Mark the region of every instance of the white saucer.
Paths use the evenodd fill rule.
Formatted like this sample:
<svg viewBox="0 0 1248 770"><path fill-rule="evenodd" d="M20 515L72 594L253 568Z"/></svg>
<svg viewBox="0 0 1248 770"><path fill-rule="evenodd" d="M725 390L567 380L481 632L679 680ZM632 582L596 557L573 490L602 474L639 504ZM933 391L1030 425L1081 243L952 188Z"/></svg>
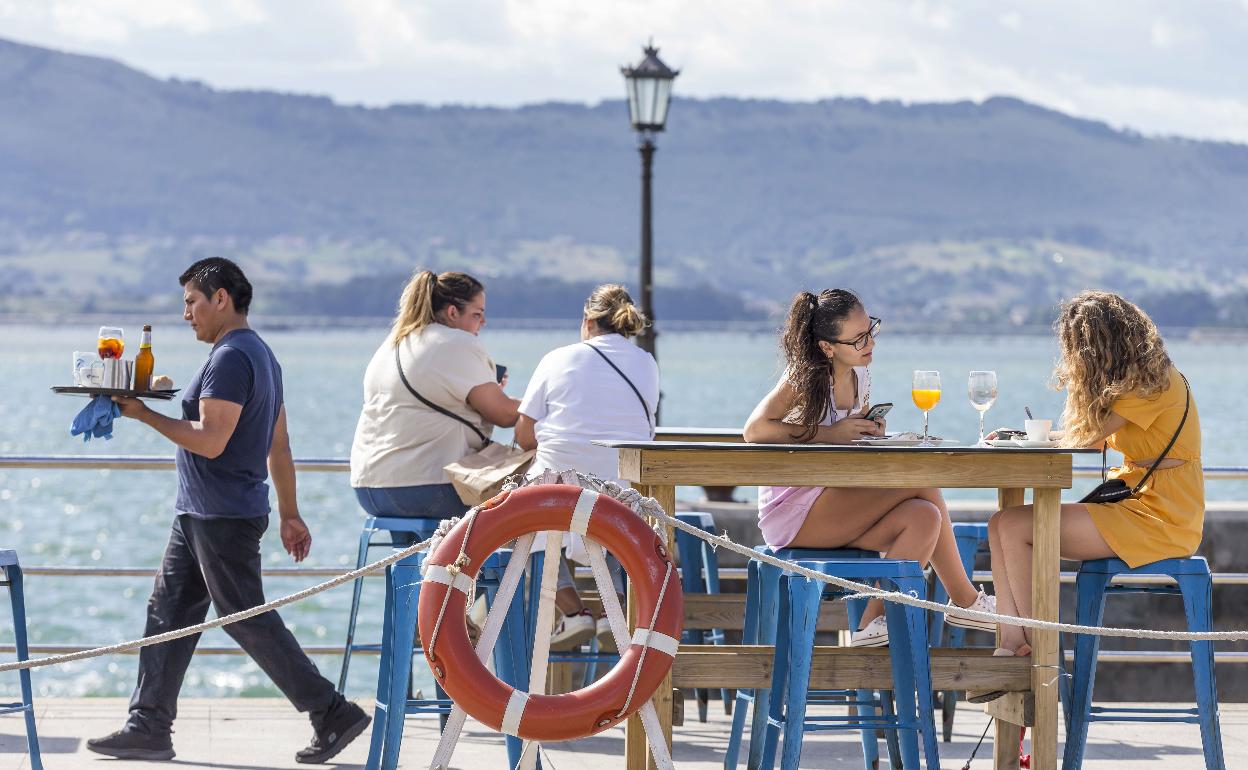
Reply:
<svg viewBox="0 0 1248 770"><path fill-rule="evenodd" d="M1013 443L1017 446L1027 448L1051 448L1059 446L1060 442L1055 440L1043 441L1038 441L1026 439L1015 439Z"/></svg>
<svg viewBox="0 0 1248 770"><path fill-rule="evenodd" d="M1004 447L1013 448L1018 446L1013 439L994 439L992 440L986 440L986 444L993 447L1004 448Z"/></svg>

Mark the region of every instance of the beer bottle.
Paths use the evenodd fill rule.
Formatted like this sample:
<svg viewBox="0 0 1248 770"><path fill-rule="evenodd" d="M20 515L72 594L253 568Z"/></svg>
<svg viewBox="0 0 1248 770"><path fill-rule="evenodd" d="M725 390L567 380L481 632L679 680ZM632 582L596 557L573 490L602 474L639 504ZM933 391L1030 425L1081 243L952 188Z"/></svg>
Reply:
<svg viewBox="0 0 1248 770"><path fill-rule="evenodd" d="M151 325L144 325L142 333L139 352L136 357L134 369L134 391L139 392L146 392L151 390L151 380L154 364L154 358L151 339L152 329Z"/></svg>

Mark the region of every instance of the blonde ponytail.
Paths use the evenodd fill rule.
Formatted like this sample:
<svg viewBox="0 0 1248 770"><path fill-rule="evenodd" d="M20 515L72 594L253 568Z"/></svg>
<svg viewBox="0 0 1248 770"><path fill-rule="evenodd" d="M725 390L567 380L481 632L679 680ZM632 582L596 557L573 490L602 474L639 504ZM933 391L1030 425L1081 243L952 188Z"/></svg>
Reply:
<svg viewBox="0 0 1248 770"><path fill-rule="evenodd" d="M395 347L410 334L419 332L437 320L437 314L450 304L462 310L464 306L484 290L484 286L472 276L459 272L447 272L437 275L428 270L416 272L404 288L398 303L398 312L393 323L389 340Z"/></svg>

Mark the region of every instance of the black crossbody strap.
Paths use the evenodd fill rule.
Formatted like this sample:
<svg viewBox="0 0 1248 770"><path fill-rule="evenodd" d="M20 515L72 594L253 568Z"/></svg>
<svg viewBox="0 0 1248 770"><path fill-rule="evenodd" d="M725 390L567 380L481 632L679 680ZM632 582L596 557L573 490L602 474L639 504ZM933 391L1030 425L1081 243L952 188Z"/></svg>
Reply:
<svg viewBox="0 0 1248 770"><path fill-rule="evenodd" d="M654 427L651 421L651 412L647 403L637 388L618 366L611 361L602 351L588 342L582 343L598 354L625 381L632 390L643 407L652 437L655 433Z"/></svg>
<svg viewBox="0 0 1248 770"><path fill-rule="evenodd" d="M395 345L395 360L400 378L405 387L423 404L433 410L460 422L469 428L484 442L483 447L493 443L476 426L462 417L430 401L425 398L415 390L406 377L403 368L400 357L401 343Z"/></svg>
<svg viewBox="0 0 1248 770"><path fill-rule="evenodd" d="M1131 494L1136 495L1164 459L1176 442L1184 426L1190 410L1190 385L1184 375L1180 373L1185 385L1186 393L1185 409L1178 428L1166 447L1161 454L1155 461L1141 480L1132 490Z"/></svg>

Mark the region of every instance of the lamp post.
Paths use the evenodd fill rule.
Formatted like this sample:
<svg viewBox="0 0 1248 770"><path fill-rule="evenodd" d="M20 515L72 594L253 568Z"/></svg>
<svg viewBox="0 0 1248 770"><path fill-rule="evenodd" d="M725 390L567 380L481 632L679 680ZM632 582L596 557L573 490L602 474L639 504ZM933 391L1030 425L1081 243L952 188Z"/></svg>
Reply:
<svg viewBox="0 0 1248 770"><path fill-rule="evenodd" d="M656 148L653 140L656 133L664 130L670 101L672 84L679 72L670 68L659 59L658 50L652 43L644 47L644 58L636 66L620 68L626 80L630 118L633 129L638 132L639 146L642 164L640 270L640 296L641 310L652 324L638 336L638 344L653 356L656 352L655 341L657 334L654 324L654 310L652 300L652 200L651 192L653 156Z"/></svg>

